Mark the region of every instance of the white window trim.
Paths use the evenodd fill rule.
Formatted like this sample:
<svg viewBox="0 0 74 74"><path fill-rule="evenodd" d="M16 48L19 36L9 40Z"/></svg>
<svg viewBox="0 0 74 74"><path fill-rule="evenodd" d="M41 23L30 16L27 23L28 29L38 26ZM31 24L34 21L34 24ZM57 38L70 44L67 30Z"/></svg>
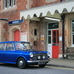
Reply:
<svg viewBox="0 0 74 74"><path fill-rule="evenodd" d="M16 4L15 0L12 0L11 3L11 7L10 4L10 0L7 0L7 4L6 4L6 0L4 0L4 9L7 9L15 6ZM6 6L7 5L7 8Z"/></svg>
<svg viewBox="0 0 74 74"><path fill-rule="evenodd" d="M16 1L14 0L13 1L13 6L17 5L16 4Z"/></svg>

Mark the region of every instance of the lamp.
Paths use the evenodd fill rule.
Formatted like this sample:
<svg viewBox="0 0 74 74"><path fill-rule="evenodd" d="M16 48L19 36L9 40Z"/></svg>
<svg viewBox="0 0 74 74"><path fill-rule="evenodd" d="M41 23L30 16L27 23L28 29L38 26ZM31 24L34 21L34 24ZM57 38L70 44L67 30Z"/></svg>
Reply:
<svg viewBox="0 0 74 74"><path fill-rule="evenodd" d="M57 21L60 21L60 19L53 18L49 17L45 17L45 19Z"/></svg>

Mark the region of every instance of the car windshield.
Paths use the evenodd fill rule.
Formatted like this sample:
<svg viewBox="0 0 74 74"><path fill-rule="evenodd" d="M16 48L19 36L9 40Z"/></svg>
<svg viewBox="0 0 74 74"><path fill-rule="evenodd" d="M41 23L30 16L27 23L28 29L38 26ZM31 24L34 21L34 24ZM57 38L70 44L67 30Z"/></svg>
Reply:
<svg viewBox="0 0 74 74"><path fill-rule="evenodd" d="M24 50L31 49L30 43L28 43L22 42L24 43L21 42L19 43L15 43L16 50Z"/></svg>

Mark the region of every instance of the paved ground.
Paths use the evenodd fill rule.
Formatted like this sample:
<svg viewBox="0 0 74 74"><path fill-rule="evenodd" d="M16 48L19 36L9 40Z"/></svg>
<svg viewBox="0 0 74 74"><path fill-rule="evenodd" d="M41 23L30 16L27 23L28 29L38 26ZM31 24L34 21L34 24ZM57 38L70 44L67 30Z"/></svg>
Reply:
<svg viewBox="0 0 74 74"><path fill-rule="evenodd" d="M74 68L74 58L73 60L71 59L50 59L49 63L47 65L53 66L57 66L64 67Z"/></svg>
<svg viewBox="0 0 74 74"><path fill-rule="evenodd" d="M0 64L0 74L74 74L74 69L70 68L58 67L51 66L47 66L43 68L41 68L38 66L33 66L35 65L31 66L30 66L25 69L19 69L16 65L8 64Z"/></svg>

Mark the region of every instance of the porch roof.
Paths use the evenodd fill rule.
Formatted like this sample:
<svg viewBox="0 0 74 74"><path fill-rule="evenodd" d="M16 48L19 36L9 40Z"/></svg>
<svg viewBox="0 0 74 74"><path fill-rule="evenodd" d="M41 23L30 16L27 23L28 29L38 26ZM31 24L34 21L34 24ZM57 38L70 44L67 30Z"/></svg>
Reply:
<svg viewBox="0 0 74 74"><path fill-rule="evenodd" d="M48 17L52 18L61 19L61 15L59 14L66 13L74 12L74 0L69 0L71 1L65 1L53 4L51 4L47 5L34 8L20 11L20 20L23 16L25 19L33 19L35 17L39 18L40 17Z"/></svg>

